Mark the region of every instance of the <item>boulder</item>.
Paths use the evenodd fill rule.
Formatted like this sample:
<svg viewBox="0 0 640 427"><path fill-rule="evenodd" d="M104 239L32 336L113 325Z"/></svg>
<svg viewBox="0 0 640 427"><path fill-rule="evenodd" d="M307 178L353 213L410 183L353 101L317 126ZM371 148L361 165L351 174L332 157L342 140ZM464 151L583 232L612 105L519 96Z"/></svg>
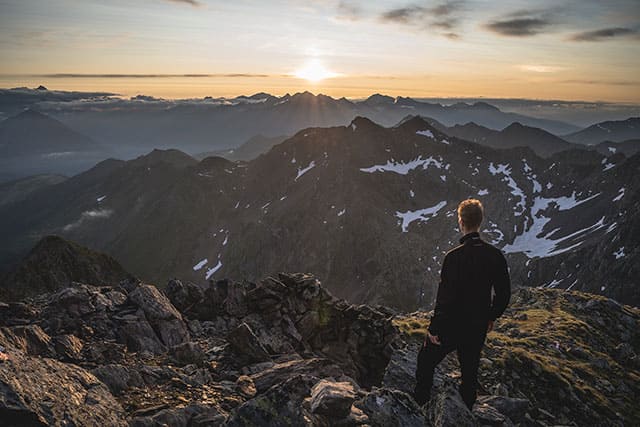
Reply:
<svg viewBox="0 0 640 427"><path fill-rule="evenodd" d="M199 345L193 342L187 342L185 343L179 344L173 347L169 350L169 354L171 357L178 365L183 366L188 364L203 365L206 361L207 357L205 353Z"/></svg>
<svg viewBox="0 0 640 427"><path fill-rule="evenodd" d="M166 347L157 336L155 331L147 320L141 311L140 316L134 315L117 318L118 322L118 335L119 341L125 344L130 351L135 352L148 352L154 354L161 354L166 352Z"/></svg>
<svg viewBox="0 0 640 427"><path fill-rule="evenodd" d="M149 285L140 285L132 292L128 296L129 301L138 306L144 313L147 320L154 330L164 345L170 347L189 341L190 338L188 330L180 312L172 305L168 298L159 291L156 287Z"/></svg>
<svg viewBox="0 0 640 427"><path fill-rule="evenodd" d="M135 368L117 364L106 365L100 366L92 370L92 373L105 384L114 395L120 395L124 391L131 387L143 387L145 384L141 376Z"/></svg>
<svg viewBox="0 0 640 427"><path fill-rule="evenodd" d="M265 392L239 406L230 416L226 424L229 427L252 426L311 426L310 420L305 416L303 408L303 401L308 396L313 385L318 381L317 377L306 375L296 375L274 386Z"/></svg>
<svg viewBox="0 0 640 427"><path fill-rule="evenodd" d="M260 342L258 338L248 324L243 322L240 325L230 332L227 338L231 348L242 360L249 363L262 362L270 360L270 357L267 351Z"/></svg>
<svg viewBox="0 0 640 427"><path fill-rule="evenodd" d="M425 413L409 395L400 391L374 387L374 389L364 397L356 401L354 405L363 411L368 417L368 421L371 426L392 426L399 427L410 426L421 427L429 425L429 421Z"/></svg>
<svg viewBox="0 0 640 427"><path fill-rule="evenodd" d="M255 384L251 377L246 375L240 375L236 381L237 391L241 394L249 398L256 396L257 390Z"/></svg>
<svg viewBox="0 0 640 427"><path fill-rule="evenodd" d="M189 282L185 284L179 280L175 279L171 279L168 283L165 289L165 293L171 302L180 312L187 313L196 305L202 301L204 297L204 289L193 283Z"/></svg>
<svg viewBox="0 0 640 427"><path fill-rule="evenodd" d="M302 359L294 360L278 363L251 376L259 393L262 393L274 385L283 382L288 378L301 375L314 376L320 378L332 377L333 378L339 378L344 375L340 367L330 360L321 358L312 358L308 359Z"/></svg>
<svg viewBox="0 0 640 427"><path fill-rule="evenodd" d="M332 417L338 419L346 417L350 413L351 407L356 397L356 391L352 383L346 382L337 382L325 380L321 380L311 389L311 399L310 404L311 412L317 414Z"/></svg>

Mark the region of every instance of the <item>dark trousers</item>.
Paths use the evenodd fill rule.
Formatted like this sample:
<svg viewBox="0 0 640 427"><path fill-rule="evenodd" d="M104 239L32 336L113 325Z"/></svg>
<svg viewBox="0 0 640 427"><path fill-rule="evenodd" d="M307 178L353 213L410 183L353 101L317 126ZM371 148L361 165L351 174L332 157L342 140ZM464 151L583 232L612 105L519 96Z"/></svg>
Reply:
<svg viewBox="0 0 640 427"><path fill-rule="evenodd" d="M474 332L467 332L458 337L448 340L443 339L441 345L433 344L427 339L418 355L416 377L417 381L414 396L417 403L422 405L429 401L435 368L451 351L456 350L461 369L462 381L459 391L467 407L471 409L476 399L477 379L480 355L486 336L486 329Z"/></svg>

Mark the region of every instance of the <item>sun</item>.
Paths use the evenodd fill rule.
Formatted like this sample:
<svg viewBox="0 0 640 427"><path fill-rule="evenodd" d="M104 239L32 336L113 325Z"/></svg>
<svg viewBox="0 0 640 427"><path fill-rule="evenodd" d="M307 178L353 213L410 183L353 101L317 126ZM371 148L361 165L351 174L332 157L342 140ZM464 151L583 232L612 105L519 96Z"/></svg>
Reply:
<svg viewBox="0 0 640 427"><path fill-rule="evenodd" d="M306 63L304 67L294 72L293 75L298 78L307 80L311 82L317 82L329 78L337 77L339 75L329 70L317 59L313 59Z"/></svg>

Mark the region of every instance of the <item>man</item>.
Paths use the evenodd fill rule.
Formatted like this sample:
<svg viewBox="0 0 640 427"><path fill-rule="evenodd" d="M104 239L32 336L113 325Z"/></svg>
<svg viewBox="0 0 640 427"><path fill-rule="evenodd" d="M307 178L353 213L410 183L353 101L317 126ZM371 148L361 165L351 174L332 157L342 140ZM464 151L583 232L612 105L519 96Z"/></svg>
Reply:
<svg viewBox="0 0 640 427"><path fill-rule="evenodd" d="M416 375L417 382L414 394L416 400L421 406L429 400L435 368L449 352L456 350L462 373L462 383L459 390L466 405L470 410L476 399L477 377L480 355L487 333L491 331L495 320L502 315L508 304L511 292L509 275L506 261L500 250L480 239L479 230L483 217L483 206L477 199L469 199L461 202L457 208L459 228L463 235L458 246L447 253L444 259L434 313L422 348L419 353Z"/></svg>

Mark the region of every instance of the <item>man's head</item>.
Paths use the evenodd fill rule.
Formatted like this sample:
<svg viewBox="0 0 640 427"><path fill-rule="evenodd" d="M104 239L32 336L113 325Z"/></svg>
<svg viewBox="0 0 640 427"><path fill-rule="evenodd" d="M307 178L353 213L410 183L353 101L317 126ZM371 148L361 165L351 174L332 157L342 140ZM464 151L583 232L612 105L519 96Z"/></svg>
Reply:
<svg viewBox="0 0 640 427"><path fill-rule="evenodd" d="M483 219L483 207L480 201L476 199L468 199L463 201L459 204L457 209L458 217L458 222L462 233L478 232Z"/></svg>

